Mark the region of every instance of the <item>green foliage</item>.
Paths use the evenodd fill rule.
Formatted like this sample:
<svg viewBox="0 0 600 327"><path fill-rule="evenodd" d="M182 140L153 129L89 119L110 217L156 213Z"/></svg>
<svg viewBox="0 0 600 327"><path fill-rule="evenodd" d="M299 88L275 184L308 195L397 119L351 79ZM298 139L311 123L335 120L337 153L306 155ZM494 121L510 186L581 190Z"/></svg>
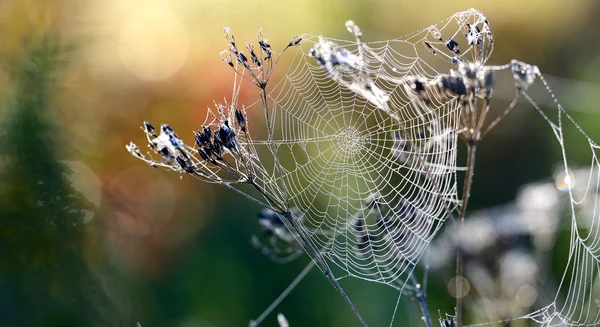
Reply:
<svg viewBox="0 0 600 327"><path fill-rule="evenodd" d="M96 299L99 292L83 255L84 227L82 223L86 205L68 180L68 168L59 161L64 158L65 144L61 137L61 130L49 120L56 91L54 76L61 67L58 58L63 54L52 39L30 41L27 45L27 55L16 65L11 77L14 82L14 88L10 93L10 99L3 104L6 119L0 126L0 270L2 274L0 278L0 307L7 311L0 313L0 326L92 326L100 323L90 298Z"/></svg>

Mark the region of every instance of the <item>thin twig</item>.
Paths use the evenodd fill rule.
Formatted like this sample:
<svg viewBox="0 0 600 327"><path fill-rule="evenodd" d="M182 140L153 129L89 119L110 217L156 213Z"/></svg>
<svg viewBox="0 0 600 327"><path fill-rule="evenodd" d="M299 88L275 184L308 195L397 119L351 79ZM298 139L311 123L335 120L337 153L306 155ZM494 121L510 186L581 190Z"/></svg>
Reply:
<svg viewBox="0 0 600 327"><path fill-rule="evenodd" d="M283 188L285 199L285 203L286 207L289 207L289 194L283 172L281 163L279 157L277 153L277 148L274 141L274 135L271 118L269 115L269 109L266 90L266 84L263 84L260 91L261 95L261 99L265 115L268 133L269 140L272 154L275 160L275 165L279 175L281 179L281 185Z"/></svg>
<svg viewBox="0 0 600 327"><path fill-rule="evenodd" d="M415 297L419 305L421 311L423 315L423 317L426 327L432 327L431 317L429 311L425 297L426 296L425 292L422 288L414 274L414 270L410 272L410 277L415 287L416 291Z"/></svg>
<svg viewBox="0 0 600 327"><path fill-rule="evenodd" d="M259 325L273 310L281 304L281 303L289 294L303 279L310 271L315 265L314 261L310 261L308 264L300 273L272 303L257 319L251 321L249 325L251 327L255 327Z"/></svg>
<svg viewBox="0 0 600 327"><path fill-rule="evenodd" d="M463 258L460 246L460 240L468 203L470 197L471 187L473 180L475 163L476 149L476 139L469 140L466 142L467 148L467 168L464 181L462 197L462 204L458 220L458 234L456 248L456 293L456 327L462 327L462 296L459 296L458 291L459 287L461 287L463 272L464 258Z"/></svg>
<svg viewBox="0 0 600 327"><path fill-rule="evenodd" d="M502 114L498 116L495 120L490 123L482 134L481 137L483 138L513 109L517 102L520 96L521 92L518 88L512 101Z"/></svg>
<svg viewBox="0 0 600 327"><path fill-rule="evenodd" d="M273 210L275 210L275 208L252 196L236 188L229 183L223 181L222 185L223 185L229 189L234 191L240 194L246 198L264 207L269 208Z"/></svg>

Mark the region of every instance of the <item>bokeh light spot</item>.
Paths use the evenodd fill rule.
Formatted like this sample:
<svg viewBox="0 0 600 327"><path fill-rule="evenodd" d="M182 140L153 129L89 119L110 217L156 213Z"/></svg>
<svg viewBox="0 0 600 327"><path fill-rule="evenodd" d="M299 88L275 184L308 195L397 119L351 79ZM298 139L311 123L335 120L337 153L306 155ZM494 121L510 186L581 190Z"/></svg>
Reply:
<svg viewBox="0 0 600 327"><path fill-rule="evenodd" d="M458 276L453 278L449 281L447 285L448 291L451 296L455 298L462 298L466 296L469 292L470 290L470 285L468 281L468 280L463 277Z"/></svg>
<svg viewBox="0 0 600 327"><path fill-rule="evenodd" d="M533 287L530 285L522 285L518 290L515 296L517 303L523 307L529 307L534 304L534 303L537 298L537 290Z"/></svg>
<svg viewBox="0 0 600 327"><path fill-rule="evenodd" d="M175 192L169 180L157 171L151 170L144 167L128 169L118 174L113 180L109 186L109 191L114 199L113 202L114 211L113 216L116 219L119 226L128 233L136 235L146 235L157 231L170 221L174 209L175 201Z"/></svg>
<svg viewBox="0 0 600 327"><path fill-rule="evenodd" d="M562 170L557 173L555 177L555 181L556 187L559 191L564 192L568 191L574 188L575 186L575 178L572 172L569 170L566 171Z"/></svg>
<svg viewBox="0 0 600 327"><path fill-rule="evenodd" d="M189 42L187 30L175 16L163 10L147 10L127 21L122 28L118 48L121 61L128 70L140 79L148 81L161 81L169 78L178 72L187 60L189 53Z"/></svg>

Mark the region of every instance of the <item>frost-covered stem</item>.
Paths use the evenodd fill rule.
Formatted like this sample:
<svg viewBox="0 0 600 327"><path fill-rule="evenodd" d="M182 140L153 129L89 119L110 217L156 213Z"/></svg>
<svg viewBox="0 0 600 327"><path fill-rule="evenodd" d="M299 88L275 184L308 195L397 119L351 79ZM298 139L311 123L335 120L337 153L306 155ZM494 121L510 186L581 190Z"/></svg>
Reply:
<svg viewBox="0 0 600 327"><path fill-rule="evenodd" d="M280 205L278 201L271 196L261 187L252 179L250 179L246 182L251 185L266 199L269 204L269 206L265 206L277 212L284 212L285 210ZM238 190L239 192L244 193L242 192Z"/></svg>
<svg viewBox="0 0 600 327"><path fill-rule="evenodd" d="M461 240L462 231L468 203L470 197L471 187L473 180L475 163L476 149L476 140L472 134L466 141L467 151L467 164L464 181L462 197L462 204L458 220L458 227L456 247L456 291L455 289L456 297L456 327L462 327L462 305L463 303L461 294L458 293L462 282L464 263L464 259L462 255L460 242Z"/></svg>
<svg viewBox="0 0 600 327"><path fill-rule="evenodd" d="M234 191L248 199L264 207L270 208L273 209L273 207L254 197L241 191L233 186L229 183L225 183L225 182L221 184L223 185L229 189Z"/></svg>
<svg viewBox="0 0 600 327"><path fill-rule="evenodd" d="M292 216L289 210L283 213L287 221L292 225L293 229L297 232L301 239L301 244L303 247L309 254L319 268L325 275L342 297L357 319L362 327L368 327L366 323L341 286L325 262L320 253L310 242L308 237Z"/></svg>
<svg viewBox="0 0 600 327"><path fill-rule="evenodd" d="M426 327L432 327L432 324L430 315L425 296L426 296L424 289L421 288L417 279L414 274L414 271L411 270L410 277L416 289L416 293L415 297L419 305Z"/></svg>
<svg viewBox="0 0 600 327"><path fill-rule="evenodd" d="M512 101L502 114L489 124L481 136L482 138L484 137L512 110L516 104L519 98L522 91L519 89L517 89Z"/></svg>
<svg viewBox="0 0 600 327"><path fill-rule="evenodd" d="M266 90L266 85L264 82L260 87L261 99L265 115L269 141L272 143L269 145L273 146L270 151L274 154L273 155L276 162L276 168L281 179L281 183L284 190L284 193L286 205L288 204L288 200L289 192L288 192L285 180L283 178L283 173L282 168L277 151L276 147L274 147L274 138L274 134L272 126L271 118L269 114L269 109Z"/></svg>

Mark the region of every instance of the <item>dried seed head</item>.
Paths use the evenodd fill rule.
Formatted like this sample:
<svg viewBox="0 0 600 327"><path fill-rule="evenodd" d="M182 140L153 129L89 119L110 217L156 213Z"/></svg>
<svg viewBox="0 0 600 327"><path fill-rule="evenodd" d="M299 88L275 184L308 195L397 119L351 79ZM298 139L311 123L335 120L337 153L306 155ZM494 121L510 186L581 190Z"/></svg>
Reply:
<svg viewBox="0 0 600 327"><path fill-rule="evenodd" d="M351 20L347 21L346 21L345 25L347 30L351 33L358 39L360 39L362 36L362 32L361 32L359 27Z"/></svg>
<svg viewBox="0 0 600 327"><path fill-rule="evenodd" d="M460 51L458 47L458 41L457 43L454 39L450 38L446 43L446 47L453 52L458 55L460 54Z"/></svg>
<svg viewBox="0 0 600 327"><path fill-rule="evenodd" d="M247 119L245 113L241 111L243 110L236 109L234 113L236 123L242 132L246 133L247 131Z"/></svg>
<svg viewBox="0 0 600 327"><path fill-rule="evenodd" d="M289 42L288 47L295 46L299 45L303 39L302 36L298 35L297 35Z"/></svg>
<svg viewBox="0 0 600 327"><path fill-rule="evenodd" d="M234 36L231 33L231 31L229 27L224 27L223 32L225 36L226 39L232 48L237 48L236 45Z"/></svg>
<svg viewBox="0 0 600 327"><path fill-rule="evenodd" d="M200 156L203 160L209 160L208 154L201 148L198 148L197 151Z"/></svg>
<svg viewBox="0 0 600 327"><path fill-rule="evenodd" d="M479 85L480 94L485 98L489 100L491 98L493 90L494 78L494 71L490 69L481 69L478 75Z"/></svg>
<svg viewBox="0 0 600 327"><path fill-rule="evenodd" d="M141 154L141 153L137 145L132 142L130 142L126 147L127 151L136 157L141 158L145 157Z"/></svg>
<svg viewBox="0 0 600 327"><path fill-rule="evenodd" d="M165 162L169 163L173 161L184 152L184 144L183 142L169 125L163 124L161 127L161 134L155 137L149 141L149 146L162 157Z"/></svg>
<svg viewBox="0 0 600 327"><path fill-rule="evenodd" d="M269 44L268 40L263 38L262 29L263 28L259 28L258 37L258 43L262 51L266 53L266 57L262 59L267 60L271 59L272 55L271 45Z"/></svg>
<svg viewBox="0 0 600 327"><path fill-rule="evenodd" d="M164 125L161 125L161 136L165 134L172 146L178 149L182 147L184 143L170 126L166 124L162 124Z"/></svg>
<svg viewBox="0 0 600 327"><path fill-rule="evenodd" d="M516 87L521 90L526 90L535 81L536 77L540 74L539 70L537 66L528 64L515 60L511 60L511 64L510 62L513 77Z"/></svg>
<svg viewBox="0 0 600 327"><path fill-rule="evenodd" d="M202 130L195 133L195 141L197 146L201 148L206 146L210 144L211 140L210 141L211 135L210 129L206 126L202 126Z"/></svg>
<svg viewBox="0 0 600 327"><path fill-rule="evenodd" d="M309 55L315 58L323 68L329 72L331 69L337 66L343 66L358 70L364 65L360 57L354 54L345 48L337 46L335 43L325 40L321 38L309 51Z"/></svg>
<svg viewBox="0 0 600 327"><path fill-rule="evenodd" d="M464 82L463 78L460 76L452 76L444 75L439 78L438 82L438 86L441 91L451 97L458 96L463 96L467 94L467 87Z"/></svg>
<svg viewBox="0 0 600 327"><path fill-rule="evenodd" d="M195 165L189 160L185 160L185 159L181 157L177 157L176 160L177 162L183 170L184 171L188 173L193 173L196 169Z"/></svg>
<svg viewBox="0 0 600 327"><path fill-rule="evenodd" d="M213 133L212 152L212 153L217 159L221 160L224 153L224 151L223 144L220 138L217 130L216 129Z"/></svg>
<svg viewBox="0 0 600 327"><path fill-rule="evenodd" d="M446 314L447 318L445 319L440 318L440 323L441 327L455 327L455 318L454 316L450 316Z"/></svg>
<svg viewBox="0 0 600 327"><path fill-rule="evenodd" d="M411 76L406 78L406 82L403 84L406 91L411 95L416 96L427 103L431 102L430 101L430 97L426 89L428 81L421 77L415 76Z"/></svg>
<svg viewBox="0 0 600 327"><path fill-rule="evenodd" d="M246 67L248 67L248 60L246 56L241 52L236 52L237 61L241 64L245 66Z"/></svg>
<svg viewBox="0 0 600 327"><path fill-rule="evenodd" d="M424 44L427 49L432 52L432 54L436 55L437 54L437 50L432 46L430 42L426 41L424 41Z"/></svg>
<svg viewBox="0 0 600 327"><path fill-rule="evenodd" d="M250 55L252 63L258 67L261 67L262 65L262 59L258 57L254 49L254 47L250 42L246 41L246 47Z"/></svg>
<svg viewBox="0 0 600 327"><path fill-rule="evenodd" d="M236 135L234 131L229 125L229 121L225 120L218 130L218 140L219 138L224 147L230 150L236 150L237 148L237 144Z"/></svg>
<svg viewBox="0 0 600 327"><path fill-rule="evenodd" d="M229 65L229 66L234 67L234 66L231 55L228 50L224 50L219 53L219 56L220 54L222 60Z"/></svg>
<svg viewBox="0 0 600 327"><path fill-rule="evenodd" d="M149 135L153 137L157 137L155 129L155 127L151 124L145 121L143 124L144 126L144 131Z"/></svg>

